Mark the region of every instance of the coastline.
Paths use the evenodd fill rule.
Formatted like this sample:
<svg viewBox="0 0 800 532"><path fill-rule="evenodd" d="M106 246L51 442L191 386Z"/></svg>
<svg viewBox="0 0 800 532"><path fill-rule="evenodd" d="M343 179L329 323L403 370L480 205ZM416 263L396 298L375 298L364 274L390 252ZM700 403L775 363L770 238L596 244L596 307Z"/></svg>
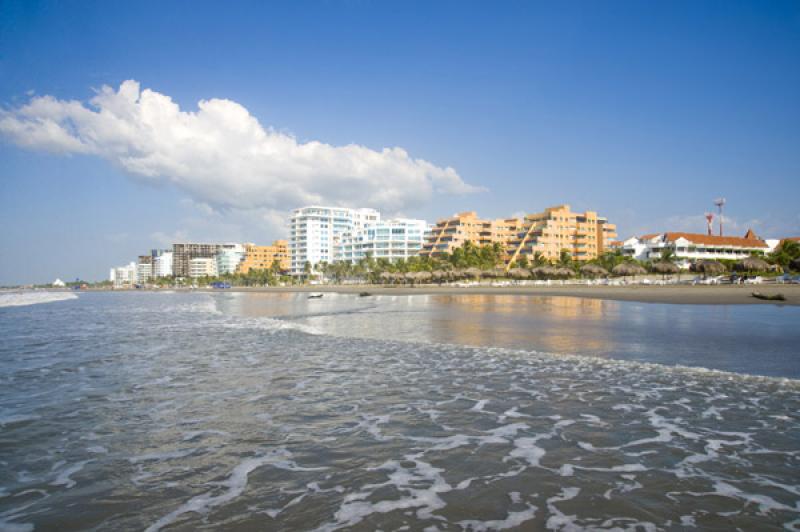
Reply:
<svg viewBox="0 0 800 532"><path fill-rule="evenodd" d="M545 297L560 296L647 303L709 305L771 305L800 306L800 285L782 285L650 285L602 286L571 285L494 287L489 285L464 287L426 285L414 287L405 286L397 287L378 285L323 285L276 287L235 287L223 290L207 289L197 289L209 292L320 293L357 294L368 291L371 295L396 295L400 296L415 295L508 295ZM769 295L780 293L786 295L787 301L764 301L751 296L756 291Z"/></svg>
<svg viewBox="0 0 800 532"><path fill-rule="evenodd" d="M571 297L659 304L715 305L763 305L800 306L800 284L738 285L639 285L607 286L567 285L505 286L499 287L487 285L465 286L440 286L436 285L400 286L359 284L355 285L315 285L272 287L234 287L227 289L198 288L130 289L93 288L77 291L73 293L127 291L136 292L166 291L222 293L229 292L270 293L317 293L358 294L366 291L371 295L391 295L398 296L421 295L504 295L542 297ZM753 291L768 295L783 294L787 301L771 301L758 299L752 296ZM63 288L36 289L35 291L74 292ZM31 291L30 289L2 289L0 293L8 292Z"/></svg>

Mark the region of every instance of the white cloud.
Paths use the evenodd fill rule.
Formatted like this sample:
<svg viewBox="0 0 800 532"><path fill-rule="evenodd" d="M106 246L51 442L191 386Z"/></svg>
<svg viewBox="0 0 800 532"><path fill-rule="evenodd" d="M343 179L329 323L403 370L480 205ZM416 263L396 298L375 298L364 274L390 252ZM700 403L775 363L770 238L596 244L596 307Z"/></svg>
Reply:
<svg viewBox="0 0 800 532"><path fill-rule="evenodd" d="M22 147L65 154L90 154L109 160L131 174L154 183L169 183L189 193L197 202L224 209L256 209L264 211L284 211L303 204L326 203L347 206L370 206L393 212L427 202L436 194L461 194L484 190L464 182L453 168L437 166L425 160L412 158L404 149L397 147L377 151L358 145L334 146L316 141L300 143L292 136L264 127L241 104L225 99L201 100L196 111L183 111L170 97L148 89L141 90L138 82L128 79L116 91L106 85L87 103L59 100L51 96L35 96L25 105L0 112L0 133Z"/></svg>

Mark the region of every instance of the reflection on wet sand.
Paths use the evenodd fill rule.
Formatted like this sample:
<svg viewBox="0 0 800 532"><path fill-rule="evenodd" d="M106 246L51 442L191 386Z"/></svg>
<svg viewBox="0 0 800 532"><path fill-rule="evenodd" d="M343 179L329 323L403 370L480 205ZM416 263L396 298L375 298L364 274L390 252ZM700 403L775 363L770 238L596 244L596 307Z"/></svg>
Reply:
<svg viewBox="0 0 800 532"><path fill-rule="evenodd" d="M568 297L496 295L433 295L358 297L347 294L326 294L324 298L309 300L306 295L293 293L261 294L226 293L218 295L218 304L222 312L247 317L265 317L300 320L322 331L335 335L442 343L508 347L572 353L579 352L605 353L614 349L613 338L604 322L608 320L618 320L620 316L620 302Z"/></svg>
<svg viewBox="0 0 800 532"><path fill-rule="evenodd" d="M618 319L618 302L567 297L531 297L480 295L464 295L460 296L433 296L432 305L451 310L447 313L450 318L439 322L442 326L432 330L432 341L473 345L508 346L530 348L534 336L537 350L560 352L608 351L614 347L607 331L591 324L606 319ZM547 327L542 327L542 322L566 322Z"/></svg>
<svg viewBox="0 0 800 532"><path fill-rule="evenodd" d="M312 327L316 331L338 336L419 342L498 347L555 353L580 354L620 359L706 367L741 372L781 376L798 375L792 362L797 343L796 312L789 309L736 306L667 305L556 296L457 294L384 295L365 297L349 294L326 293L322 299L309 299L305 293L215 293L214 297L219 311L227 315L288 320ZM757 353L758 357L737 357L731 353Z"/></svg>

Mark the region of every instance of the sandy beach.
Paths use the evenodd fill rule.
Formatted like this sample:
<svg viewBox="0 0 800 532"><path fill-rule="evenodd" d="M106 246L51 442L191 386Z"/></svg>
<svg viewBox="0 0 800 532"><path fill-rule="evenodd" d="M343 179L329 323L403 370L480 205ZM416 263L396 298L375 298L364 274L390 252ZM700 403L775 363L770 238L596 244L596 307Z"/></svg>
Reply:
<svg viewBox="0 0 800 532"><path fill-rule="evenodd" d="M590 286L577 285L523 286L493 287L488 285L464 287L427 285L413 287L407 286L399 287L372 285L320 286L316 285L308 286L252 288L236 287L230 291L263 292L278 292L353 293L368 292L374 295L414 295L435 294L458 295L480 294L577 297L651 303L716 305L746 304L800 305L800 285L790 285L662 285ZM752 296L753 291L768 295L783 294L787 301L767 301L758 299Z"/></svg>

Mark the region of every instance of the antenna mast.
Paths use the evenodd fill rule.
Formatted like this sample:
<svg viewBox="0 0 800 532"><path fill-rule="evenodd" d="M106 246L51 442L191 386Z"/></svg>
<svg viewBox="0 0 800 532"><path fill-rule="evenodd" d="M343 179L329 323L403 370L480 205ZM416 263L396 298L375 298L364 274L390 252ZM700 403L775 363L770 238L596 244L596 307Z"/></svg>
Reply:
<svg viewBox="0 0 800 532"><path fill-rule="evenodd" d="M707 221L707 233L710 237L713 233L713 222L714 214L710 213L706 212L705 217Z"/></svg>
<svg viewBox="0 0 800 532"><path fill-rule="evenodd" d="M713 203L718 207L719 225L719 236L722 237L723 235L723 208L726 203L726 198L717 198Z"/></svg>

